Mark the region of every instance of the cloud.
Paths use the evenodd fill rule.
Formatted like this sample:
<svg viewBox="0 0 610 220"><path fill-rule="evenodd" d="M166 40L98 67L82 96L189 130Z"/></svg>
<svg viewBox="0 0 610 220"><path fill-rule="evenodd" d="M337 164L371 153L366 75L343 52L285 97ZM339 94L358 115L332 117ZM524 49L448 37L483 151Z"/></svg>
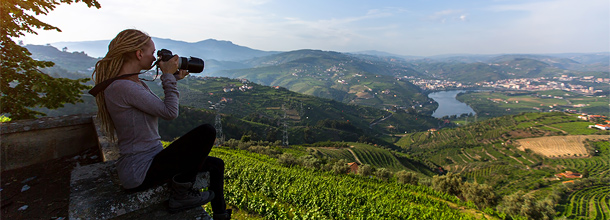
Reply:
<svg viewBox="0 0 610 220"><path fill-rule="evenodd" d="M488 10L495 13L511 14L516 17L496 32L497 40L508 40L521 43L515 44L512 49L520 49L525 52L534 51L561 52L560 51L587 52L607 51L610 45L609 41L610 37L610 17L608 10L610 3L606 0L573 1L571 0L558 0L554 1L532 2L520 4L506 4L489 7Z"/></svg>
<svg viewBox="0 0 610 220"><path fill-rule="evenodd" d="M424 20L435 22L445 23L448 21L466 21L467 19L467 14L463 14L463 10L449 9L450 10L445 10L436 12L431 15L430 15Z"/></svg>
<svg viewBox="0 0 610 220"><path fill-rule="evenodd" d="M299 49L305 48L333 50L349 50L347 47L361 44L364 40L373 41L380 39L372 39L369 35L373 32L378 33L397 28L395 24L389 23L380 24L377 19L383 19L390 18L406 10L398 8L381 8L379 9L371 9L356 15L326 19L308 19L297 17L287 17L277 20L270 19L264 34L276 40L267 40L264 47Z"/></svg>
<svg viewBox="0 0 610 220"><path fill-rule="evenodd" d="M462 21L466 21L467 19L467 15L463 14L465 15L462 15L458 18Z"/></svg>

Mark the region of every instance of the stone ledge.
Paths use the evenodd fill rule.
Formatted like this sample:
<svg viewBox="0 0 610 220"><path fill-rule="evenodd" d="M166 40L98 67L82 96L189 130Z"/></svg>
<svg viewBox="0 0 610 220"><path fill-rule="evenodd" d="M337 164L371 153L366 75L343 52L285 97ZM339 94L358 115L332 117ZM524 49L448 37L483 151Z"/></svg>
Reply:
<svg viewBox="0 0 610 220"><path fill-rule="evenodd" d="M123 215L113 218L113 220L125 220L146 219L179 220L213 220L202 207L198 207L180 212L173 214L169 214L167 210L167 202L161 203Z"/></svg>
<svg viewBox="0 0 610 220"><path fill-rule="evenodd" d="M98 119L96 115L92 117L92 122L95 128L96 133L97 135L99 147L102 154L102 160L105 161L110 161L119 159L120 155L120 151L116 142L117 141L112 141L112 138L108 136L103 132L101 124L101 120Z"/></svg>
<svg viewBox="0 0 610 220"><path fill-rule="evenodd" d="M20 120L13 121L0 123L0 133L4 134L20 132L25 132L33 130L46 129L54 128L58 127L79 125L84 124L91 124L93 115L68 115L70 116L52 117L47 117L34 119Z"/></svg>
<svg viewBox="0 0 610 220"><path fill-rule="evenodd" d="M91 115L72 115L70 116L54 117L26 120L19 120L0 123L0 154L1 170L3 171L15 169L39 163L69 155L73 155L79 152L95 147L98 143L92 122Z"/></svg>
<svg viewBox="0 0 610 220"><path fill-rule="evenodd" d="M129 193L120 184L114 163L115 161L106 162L77 167L72 171L70 183L71 190L70 194L69 219L107 219L120 217L120 219L129 219L129 216L141 216L136 219L209 219L209 215L202 209L196 208L172 215L167 212L167 208L166 201L169 199L170 191L166 185L154 187L144 191ZM197 179L203 183L203 187L207 187L208 181L209 173L202 173L201 179ZM151 215L150 218L145 218L146 215Z"/></svg>

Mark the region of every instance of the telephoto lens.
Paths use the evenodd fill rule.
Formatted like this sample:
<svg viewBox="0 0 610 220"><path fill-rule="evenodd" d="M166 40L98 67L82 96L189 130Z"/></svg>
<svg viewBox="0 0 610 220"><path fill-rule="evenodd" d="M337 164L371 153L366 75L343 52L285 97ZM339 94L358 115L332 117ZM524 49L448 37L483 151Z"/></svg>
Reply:
<svg viewBox="0 0 610 220"><path fill-rule="evenodd" d="M194 57L187 58L185 57L179 57L179 69L183 70L187 70L190 73L199 73L203 71L204 67L204 62L202 59ZM162 49L157 52L158 59L165 62L169 60L174 56L172 52L166 49Z"/></svg>

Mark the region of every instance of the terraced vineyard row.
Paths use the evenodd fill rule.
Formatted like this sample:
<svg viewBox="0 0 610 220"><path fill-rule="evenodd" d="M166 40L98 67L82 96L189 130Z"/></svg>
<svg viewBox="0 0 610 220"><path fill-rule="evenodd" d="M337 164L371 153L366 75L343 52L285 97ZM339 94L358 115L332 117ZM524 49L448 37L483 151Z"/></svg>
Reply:
<svg viewBox="0 0 610 220"><path fill-rule="evenodd" d="M406 168L391 154L385 150L368 146L360 145L362 146L355 146L352 150L360 160L363 163L372 165L376 167L384 167L394 171L402 170Z"/></svg>
<svg viewBox="0 0 610 220"><path fill-rule="evenodd" d="M315 150L316 150L323 154L329 157L340 159L344 159L348 161L349 162L354 162L356 161L354 157L350 152L345 149L333 149L319 148L315 148Z"/></svg>
<svg viewBox="0 0 610 220"><path fill-rule="evenodd" d="M396 144L400 146L418 149L443 148L453 147L457 146L462 147L477 146L483 144L491 144L501 142L507 138L505 135L510 131L530 129L532 133L540 130L535 129L547 125L559 124L557 126L569 125L572 121L576 120L574 116L567 115L560 112L554 113L532 113L514 116L506 116L490 119L477 123L462 127L450 129L445 129L435 132L420 132L408 134L399 140ZM529 127L536 127L533 130Z"/></svg>
<svg viewBox="0 0 610 220"><path fill-rule="evenodd" d="M225 196L228 203L242 210L258 214L266 219L475 219L470 212L474 211L454 196L436 191L424 186L383 182L379 180L350 175L336 175L311 170L299 167L288 168L277 165L273 160L267 157L246 152L214 148L211 155L225 159L226 167ZM452 208L450 204L464 207L467 212L461 212L456 208Z"/></svg>
<svg viewBox="0 0 610 220"><path fill-rule="evenodd" d="M483 168L476 169L473 171L464 173L464 177L466 177L467 181L475 181L479 183L484 183L484 179L489 177L493 175L497 175L500 171L507 169L511 166L508 165L494 165Z"/></svg>
<svg viewBox="0 0 610 220"><path fill-rule="evenodd" d="M588 219L605 220L610 218L610 185L606 184L602 185L598 185L587 187L572 193L568 198L566 204L562 204L563 211L562 215L572 219Z"/></svg>
<svg viewBox="0 0 610 220"><path fill-rule="evenodd" d="M567 169L571 169L571 171L581 172L581 173L585 171L585 169L589 171L591 177L596 177L601 178L610 177L610 142L606 141L595 141L589 142L596 150L596 155L588 158L560 159L552 159L553 163L564 166Z"/></svg>
<svg viewBox="0 0 610 220"><path fill-rule="evenodd" d="M571 159L558 159L552 160L557 164L564 166L568 169L582 173L587 168L592 177L610 177L610 156L606 155L607 156L597 156L589 158Z"/></svg>

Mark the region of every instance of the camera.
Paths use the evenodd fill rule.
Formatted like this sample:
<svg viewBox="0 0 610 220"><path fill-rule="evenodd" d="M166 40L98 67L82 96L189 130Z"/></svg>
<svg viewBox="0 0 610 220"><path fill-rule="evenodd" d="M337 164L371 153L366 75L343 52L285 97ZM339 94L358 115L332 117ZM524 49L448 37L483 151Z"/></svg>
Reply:
<svg viewBox="0 0 610 220"><path fill-rule="evenodd" d="M179 62L178 69L186 70L190 73L199 73L203 71L204 67L204 62L202 59L194 57L187 58L185 57L179 57ZM162 49L157 52L157 55L158 59L165 62L169 60L174 56L170 50L164 49Z"/></svg>

